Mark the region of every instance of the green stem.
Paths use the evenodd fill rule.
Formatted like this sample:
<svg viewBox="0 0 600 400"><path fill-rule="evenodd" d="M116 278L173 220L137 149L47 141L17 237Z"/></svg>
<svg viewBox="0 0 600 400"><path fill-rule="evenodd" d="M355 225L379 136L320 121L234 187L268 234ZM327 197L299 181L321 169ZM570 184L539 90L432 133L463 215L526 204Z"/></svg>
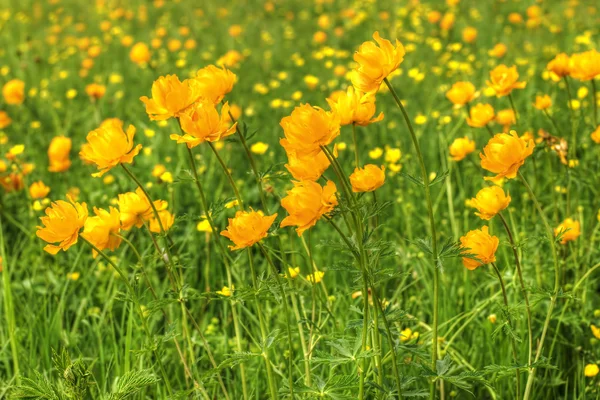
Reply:
<svg viewBox="0 0 600 400"><path fill-rule="evenodd" d="M518 172L518 176L527 190L543 222L551 248L554 264L554 286L552 294L550 298L550 302L540 338L538 344L534 361L534 363L538 361L542 354L543 347L551 320L553 311L557 300L558 293L560 289L560 272L558 255L553 231L533 191L521 172ZM528 400L532 390L535 376L537 369L529 365L528 367L530 373L528 377L523 400Z"/></svg>
<svg viewBox="0 0 600 400"><path fill-rule="evenodd" d="M359 152L357 135L356 130L356 123L352 123L353 143L354 147L355 163L355 167L358 168L360 167Z"/></svg>
<svg viewBox="0 0 600 400"><path fill-rule="evenodd" d="M280 290L280 294L282 297L283 310L286 318L286 327L288 339L289 363L288 370L288 377L290 389L290 397L294 399L293 363L294 357L293 344L293 340L290 327L291 325L290 315L285 290L276 267L268 253L261 243L257 243L271 268L272 275L274 276Z"/></svg>
<svg viewBox="0 0 600 400"><path fill-rule="evenodd" d="M510 316L507 293L503 279L501 274L497 267L493 262L491 265L498 278L500 284L502 292L504 304L506 308L506 314L507 322L511 329L514 329ZM518 365L519 361L518 361L516 340L512 334L510 338L513 356L514 363ZM516 369L516 400L519 400L520 396L521 390L520 374L519 369Z"/></svg>
<svg viewBox="0 0 600 400"><path fill-rule="evenodd" d="M510 104L514 114L515 118L515 122L518 126L519 119L519 116L515 106L512 94L513 93L509 93L508 97L509 97Z"/></svg>
<svg viewBox="0 0 600 400"><path fill-rule="evenodd" d="M595 81L595 79L591 79L592 93L593 110L593 114L594 128L598 127L598 114L597 93L597 89Z"/></svg>
<svg viewBox="0 0 600 400"><path fill-rule="evenodd" d="M432 248L433 278L433 303L432 342L431 347L432 351L431 362L431 368L436 371L436 363L438 359L438 319L439 297L439 276L438 261L437 238L433 209L433 204L431 198L429 177L427 171L419 143L409 117L397 94L386 77L384 80L402 113L410 134L418 159L425 191L425 199L428 211L428 217L430 225L430 229ZM430 399L435 399L435 382L432 381L430 387Z"/></svg>
<svg viewBox="0 0 600 400"><path fill-rule="evenodd" d="M214 146L212 142L207 142L215 155L225 174L234 192L236 198L238 202L238 206L240 209L244 209L242 199L236 184L230 172L225 163Z"/></svg>
<svg viewBox="0 0 600 400"><path fill-rule="evenodd" d="M526 306L528 337L528 366L532 365L533 349L532 317L527 290L524 282L521 264L516 245L511 231L506 220L500 212L499 217L505 229L510 242L514 257L521 290Z"/></svg>

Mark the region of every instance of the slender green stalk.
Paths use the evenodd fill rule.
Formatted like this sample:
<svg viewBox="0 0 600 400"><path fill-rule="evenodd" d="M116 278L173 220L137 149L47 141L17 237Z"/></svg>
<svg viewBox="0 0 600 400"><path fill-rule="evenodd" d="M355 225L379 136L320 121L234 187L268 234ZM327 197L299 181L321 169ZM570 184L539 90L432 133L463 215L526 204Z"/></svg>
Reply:
<svg viewBox="0 0 600 400"><path fill-rule="evenodd" d="M504 304L507 310L507 322L511 329L514 329L510 315L508 309L509 307L507 294L504 282L501 274L497 267L493 262L491 265L498 278L500 284L502 292ZM515 364L519 363L518 359L516 339L512 335L510 339L513 357ZM516 400L520 400L521 388L520 373L518 369L516 369Z"/></svg>
<svg viewBox="0 0 600 400"><path fill-rule="evenodd" d="M526 307L528 336L528 366L532 364L533 350L533 344L532 321L531 308L527 291L526 286L524 282L521 264L516 244L511 231L506 220L500 212L499 217L506 231L513 253L518 276L522 294L523 295Z"/></svg>
<svg viewBox="0 0 600 400"><path fill-rule="evenodd" d="M569 148L569 155L571 159L575 159L577 150L577 135L575 127L575 111L573 108L572 103L573 99L569 81L567 76L565 76L564 79L568 97L568 108L570 112L571 120L571 142Z"/></svg>
<svg viewBox="0 0 600 400"><path fill-rule="evenodd" d="M13 370L13 375L15 378L15 384L20 385L21 380L19 364L18 350L18 346L16 334L16 320L14 310L14 305L12 295L12 288L10 276L12 268L9 268L9 262L6 256L3 229L2 218L0 218L0 254L2 258L0 261L0 265L2 268L3 290L3 296L6 322L6 326L8 333L11 351Z"/></svg>
<svg viewBox="0 0 600 400"><path fill-rule="evenodd" d="M540 338L538 342L534 363L538 361L542 354L543 347L551 320L553 311L555 306L560 288L560 273L559 260L553 231L533 191L521 172L518 172L518 176L527 190L533 202L544 225L551 248L554 264L554 286L552 294L550 298L550 302ZM527 381L523 400L528 400L532 390L535 376L537 369L529 365L530 374Z"/></svg>
<svg viewBox="0 0 600 400"><path fill-rule="evenodd" d="M510 104L515 117L515 122L518 126L519 120L519 116L516 108L514 102L513 98L512 93L509 93L508 97L509 97Z"/></svg>
<svg viewBox="0 0 600 400"><path fill-rule="evenodd" d="M213 219L211 215L210 210L203 187L199 178L196 165L193 154L190 148L186 146L190 164L196 185L199 191L202 210L209 224L213 236L213 240L217 243L217 246L221 252L226 272L227 281L230 288L233 286L231 267L226 249L221 241ZM242 338L239 322L239 318L236 305L232 302L231 307L236 342L236 346L239 353L243 351L241 336ZM248 394L247 381L245 369L245 363L240 363L240 371L242 383L242 391L245 400L248 399Z"/></svg>
<svg viewBox="0 0 600 400"><path fill-rule="evenodd" d="M144 331L145 332L150 343L152 343L154 339L147 325L147 321L134 288L130 283L128 277L121 268L108 257L105 253L84 237L80 235L80 238L96 252L119 274L126 286L128 291L131 295L140 317ZM166 385L167 391L169 394L173 394L173 392L169 377L165 369L161 358L158 354L156 349L152 346L153 353L161 371L161 374Z"/></svg>
<svg viewBox="0 0 600 400"><path fill-rule="evenodd" d="M598 108L597 91L597 87L595 81L595 79L591 79L592 93L593 113L594 128L598 127Z"/></svg>
<svg viewBox="0 0 600 400"><path fill-rule="evenodd" d="M272 275L274 276L280 290L280 294L282 297L283 310L286 318L286 327L288 339L289 363L288 370L288 377L290 389L290 396L293 400L294 396L293 365L294 355L293 344L293 340L291 332L291 323L289 310L286 293L277 269L268 253L262 244L259 241L258 245L271 268Z"/></svg>
<svg viewBox="0 0 600 400"><path fill-rule="evenodd" d="M355 163L355 167L358 168L360 167L360 161L359 154L358 141L356 129L356 123L352 123L353 143L354 147Z"/></svg>
<svg viewBox="0 0 600 400"><path fill-rule="evenodd" d="M437 238L433 209L433 205L431 197L429 177L419 143L409 117L403 105L390 82L385 78L384 80L402 113L407 126L419 161L425 194L425 199L428 211L428 217L430 225L430 229L432 248L433 278L433 301L432 342L431 348L432 353L431 360L431 368L436 371L436 363L438 359L438 319L439 297L439 274L438 261ZM435 399L435 382L432 382L430 388L430 399Z"/></svg>
<svg viewBox="0 0 600 400"><path fill-rule="evenodd" d="M244 209L242 199L236 184L232 177L231 173L215 147L211 142L207 142L216 157L224 172L234 192L235 196L238 201L239 205L238 205L240 209Z"/></svg>
<svg viewBox="0 0 600 400"><path fill-rule="evenodd" d="M554 118L550 115L546 109L543 109L543 111L546 116L549 120L558 134L560 135L561 133Z"/></svg>
<svg viewBox="0 0 600 400"><path fill-rule="evenodd" d="M485 127L487 131L490 136L490 137L494 137L494 134L492 129L489 124L486 124Z"/></svg>
<svg viewBox="0 0 600 400"><path fill-rule="evenodd" d="M256 292L255 295L255 306L257 311L259 322L259 326L261 334L261 347L264 346L267 338L267 333L266 324L262 307L261 301L258 295L259 287L258 280L251 251L248 247L247 251L251 274L253 287ZM263 348L263 353L262 355L265 360L268 384L270 392L270 396L272 400L275 400L279 398L271 364L268 349Z"/></svg>

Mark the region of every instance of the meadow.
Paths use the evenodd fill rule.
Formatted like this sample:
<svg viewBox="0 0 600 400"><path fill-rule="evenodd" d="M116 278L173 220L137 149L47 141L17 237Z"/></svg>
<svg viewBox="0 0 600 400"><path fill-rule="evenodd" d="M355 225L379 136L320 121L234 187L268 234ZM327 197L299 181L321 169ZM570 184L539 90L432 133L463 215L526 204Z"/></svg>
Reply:
<svg viewBox="0 0 600 400"><path fill-rule="evenodd" d="M381 399L600 399L600 112L599 6L593 0L364 0L237 0L230 2L179 0L25 0L0 3L0 399Z"/></svg>

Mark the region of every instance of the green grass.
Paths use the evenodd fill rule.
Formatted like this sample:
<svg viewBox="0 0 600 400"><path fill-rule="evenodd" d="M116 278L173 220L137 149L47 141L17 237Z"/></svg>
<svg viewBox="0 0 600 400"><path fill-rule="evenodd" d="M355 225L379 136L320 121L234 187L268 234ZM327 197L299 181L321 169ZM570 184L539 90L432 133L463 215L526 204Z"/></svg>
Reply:
<svg viewBox="0 0 600 400"><path fill-rule="evenodd" d="M600 147L589 138L594 128L591 94L584 96L572 122L564 83L546 79L545 66L558 52L572 53L598 47L598 8L588 1L574 6L574 17L566 20L567 0L542 3L542 26L511 25L506 18L512 11L526 16L527 1L462 2L455 9L455 27L445 34L426 20L429 10L447 11L445 1L424 1L412 7L405 1L371 2L276 2L274 12L265 11L264 2L166 2L162 8L141 0L122 3L133 18L110 19L115 4L98 7L71 0L52 5L34 0L0 5L0 84L17 77L26 83L26 99L22 105L0 104L14 122L3 130L0 152L4 155L14 144L26 145L20 159L36 166L24 183L41 180L51 187L50 200L64 199L69 188L79 188L79 201L107 209L118 195L137 187L119 167L109 172L113 182L90 176L95 170L76 155L87 134L105 118L116 117L137 128L136 141L145 147L130 168L149 189L150 197L165 199L178 219L170 232L176 266L184 274L182 290L173 290L164 264L144 229L133 229L125 234L142 259L124 242L110 257L126 274L136 293L133 297L116 271L82 242L55 257L43 252L44 243L34 235L43 211L35 210L26 191L0 192L2 279L0 339L0 398L193 398L242 399L269 399L267 371L261 349L268 352L278 396L288 398L290 372L296 398L358 398L358 358L367 360L365 399L397 398L392 361L383 321L379 318L379 339L372 322L374 306L369 307L369 350L362 352L363 298L351 295L363 289L362 277L345 243L324 219L300 239L291 228L276 228L287 213L278 203L291 186L279 140L284 134L278 122L302 102L327 108L326 96L350 83L332 72L337 64L352 69L352 53L378 29L384 38L398 38L409 48L399 74L390 79L414 123L419 114L427 121L414 125L428 171L449 175L431 187L439 248L486 224L501 239L496 261L506 283L520 363L522 392L527 378L527 324L511 248L500 220L481 221L465 203L485 185L477 151L458 163L449 158L448 147L456 137L470 136L481 151L489 137L486 130L468 127L463 109L454 109L443 93L457 80L471 81L482 94L476 102L489 102L497 110L510 108L509 99L484 96L489 71L497 64L516 65L527 87L513 92L520 123L511 127L521 134L543 129L572 143L572 128L577 139L577 167L569 168L542 142L521 169L540 202L552 228L569 216L581 222L581 237L559 248L560 288L530 399L597 399L599 378L585 378L584 367L600 360L598 345L588 325L599 324L598 273L589 271L598 264L598 194ZM372 161L367 153L377 147L401 148L401 173L389 172L377 198L383 209L371 209L372 196L360 196L362 207L349 211L365 219L370 210L381 223L365 243L372 255L381 252L381 258L368 274L385 301L405 396L428 397L431 378L437 376L436 398L516 398L515 373L498 280L489 265L468 272L453 249L439 270L439 359L436 372L431 371L433 267L426 243L430 234L423 189L406 176L421 176L417 158L402 116L387 89L377 94L377 110L386 113L384 121L357 130L361 161L387 165L383 157ZM249 145L260 141L270 145L266 154L253 156L263 179L269 213L279 213L269 237L262 241L282 274L291 266L299 266L302 274L293 280L282 279L291 323L287 323L280 287L258 245L251 248L260 290L254 291L247 251L229 253L235 296L226 298L215 293L228 283L224 259L210 234L195 229L203 212L184 148L168 138L179 129L175 120L161 126L149 120L138 97L149 94L153 80L168 73L185 79L234 48L246 57L232 69L239 79L226 100L243 108L242 123ZM554 280L551 250L540 218L526 190L516 178L503 184L513 200L504 214L516 239L533 315L533 337L540 338ZM236 211L223 205L235 196L210 148L204 144L192 150L218 231L223 230ZM230 137L220 151L248 207L264 209L248 159L237 136ZM129 49L119 43L124 33L149 44L159 26L167 30L161 49L154 50L150 65L138 66L129 60ZM72 138L71 168L63 173L48 173L47 147L57 134ZM85 53L72 39L88 37L102 49L87 77L79 76ZM353 170L352 128L346 125L336 143L347 143L337 158L347 175ZM169 38L187 39L178 33L179 26L188 26L198 46L193 50L170 52L165 47ZM543 92L553 97L552 113L556 127L531 103ZM90 82L105 84L107 94L95 104L84 92ZM161 182L150 173L156 164L164 164L175 180L171 183ZM460 31L468 25L478 29L477 41L463 44ZM499 41L509 47L506 56L497 60L486 53ZM326 273L322 284L312 285L305 279L314 266ZM255 295L264 311L267 341L262 343ZM417 340L400 342L400 331L408 327L420 334ZM142 305L152 341L147 338L135 299ZM239 319L241 353L236 342L232 305ZM591 85L570 79L573 96ZM232 24L241 24L244 33L235 39L227 33ZM312 38L318 29L328 33L326 43L316 44ZM313 90L303 81L308 74L320 78ZM333 217L344 233L343 206ZM111 35L101 31L100 22L111 20ZM332 25L320 29L317 20L328 15ZM373 349L373 339L381 341L382 358ZM265 95L255 91L259 83L271 88ZM293 355L289 351L287 325L291 327ZM343 17L342 10L355 10L356 18ZM415 80L413 68L424 74L424 80ZM70 88L78 92L74 99L65 97ZM141 7L147 8L147 20L140 19ZM295 91L302 91L301 100L291 100ZM276 98L284 102L284 107L271 106ZM336 181L332 167L324 175ZM335 36L334 28L343 27L343 35ZM376 366L382 362L381 382ZM157 298L148 287L144 270Z"/></svg>

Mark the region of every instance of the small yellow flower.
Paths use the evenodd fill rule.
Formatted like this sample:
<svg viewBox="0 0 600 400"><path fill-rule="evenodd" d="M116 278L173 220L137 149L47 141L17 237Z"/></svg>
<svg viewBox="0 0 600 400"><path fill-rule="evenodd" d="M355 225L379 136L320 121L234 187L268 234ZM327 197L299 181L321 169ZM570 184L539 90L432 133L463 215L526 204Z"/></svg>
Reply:
<svg viewBox="0 0 600 400"><path fill-rule="evenodd" d="M300 273L300 267L288 267L288 274L291 279L293 279L297 277Z"/></svg>
<svg viewBox="0 0 600 400"><path fill-rule="evenodd" d="M222 296L226 297L230 297L233 295L235 288L233 284L232 283L231 288L227 286L223 286L223 287L220 291L216 291L216 293Z"/></svg>
<svg viewBox="0 0 600 400"><path fill-rule="evenodd" d="M81 274L78 272L70 272L72 273L67 273L66 277L68 280L77 281L80 277Z"/></svg>
<svg viewBox="0 0 600 400"><path fill-rule="evenodd" d="M584 369L584 375L587 377L591 378L596 376L600 371L600 369L597 364L587 364Z"/></svg>
<svg viewBox="0 0 600 400"><path fill-rule="evenodd" d="M268 149L269 145L263 142L258 142L251 145L250 149L252 153L260 155L264 155Z"/></svg>
<svg viewBox="0 0 600 400"><path fill-rule="evenodd" d="M321 282L323 278L325 273L321 271L317 271L313 274L310 274L306 276L307 281L311 283L317 284Z"/></svg>

